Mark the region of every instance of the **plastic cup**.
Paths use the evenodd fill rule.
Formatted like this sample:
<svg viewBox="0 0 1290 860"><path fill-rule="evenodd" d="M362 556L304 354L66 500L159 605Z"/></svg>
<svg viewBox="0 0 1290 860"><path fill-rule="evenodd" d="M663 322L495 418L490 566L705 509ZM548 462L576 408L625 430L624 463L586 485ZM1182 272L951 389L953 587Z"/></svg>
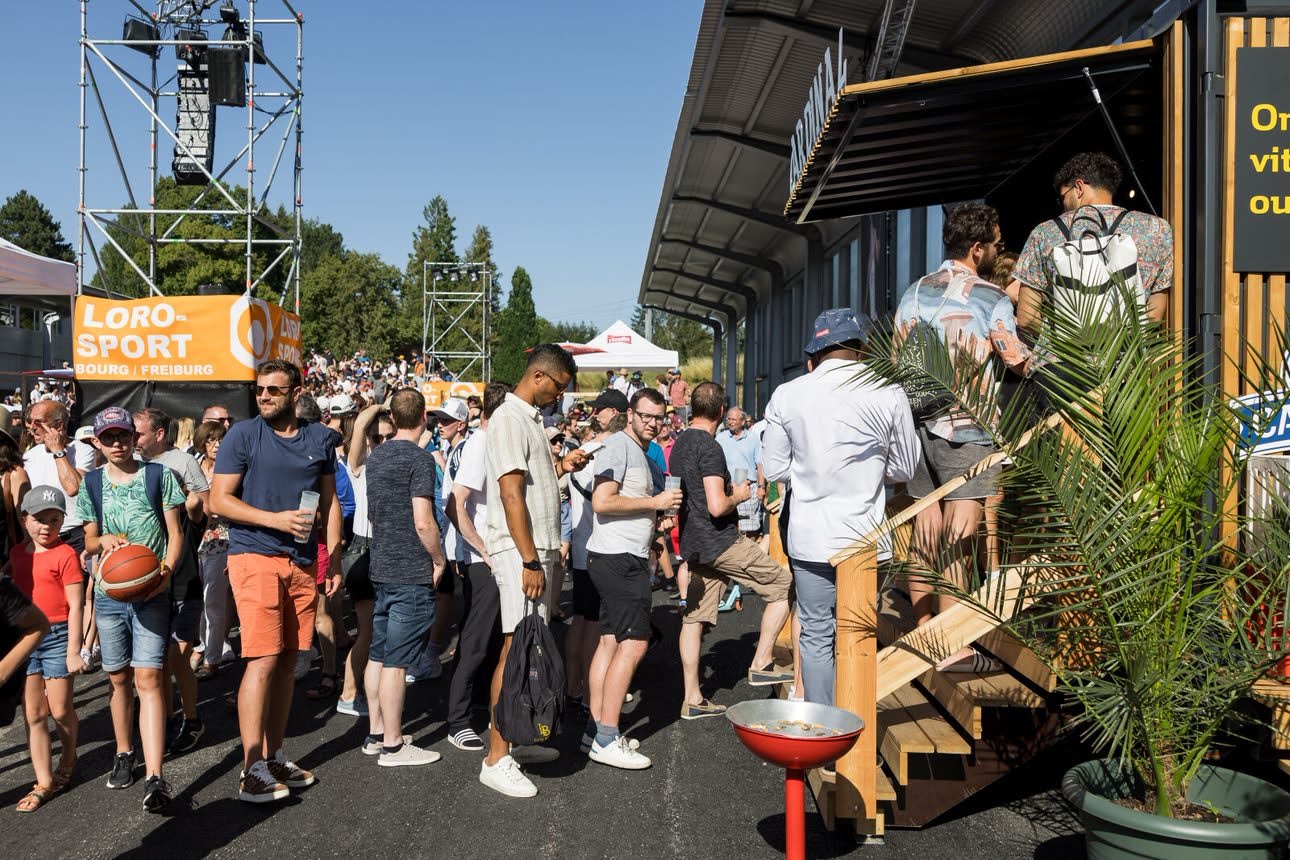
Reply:
<svg viewBox="0 0 1290 860"><path fill-rule="evenodd" d="M740 484L745 483L749 480L748 475L748 469L737 468L732 470L732 482L737 485Z"/></svg>
<svg viewBox="0 0 1290 860"><path fill-rule="evenodd" d="M320 500L320 496L318 492L307 490L302 492L299 505L299 510L308 510L316 515ZM296 543L302 545L307 544L312 537L312 532L310 536L304 540L296 539Z"/></svg>
<svg viewBox="0 0 1290 860"><path fill-rule="evenodd" d="M680 490L682 485L681 477L667 476L665 479L665 490ZM670 509L669 513L675 514L679 509L679 507Z"/></svg>

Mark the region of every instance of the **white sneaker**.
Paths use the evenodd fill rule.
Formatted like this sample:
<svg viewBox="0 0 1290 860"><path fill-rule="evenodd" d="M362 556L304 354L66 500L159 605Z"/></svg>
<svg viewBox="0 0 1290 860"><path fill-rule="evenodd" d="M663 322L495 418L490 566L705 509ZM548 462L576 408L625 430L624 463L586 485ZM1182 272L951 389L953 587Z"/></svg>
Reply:
<svg viewBox="0 0 1290 860"><path fill-rule="evenodd" d="M589 755L592 761L623 769L634 770L641 770L651 767L651 760L646 756L633 749L628 738L621 735L605 748L593 741Z"/></svg>
<svg viewBox="0 0 1290 860"><path fill-rule="evenodd" d="M405 741L396 753L388 753L383 751L379 754L378 765L385 767L416 766L437 762L442 757L438 752L417 747Z"/></svg>
<svg viewBox="0 0 1290 860"><path fill-rule="evenodd" d="M507 796L522 798L535 796L538 792L537 788L522 772L519 766L511 756L506 755L490 768L486 762L482 762L479 779L482 784Z"/></svg>

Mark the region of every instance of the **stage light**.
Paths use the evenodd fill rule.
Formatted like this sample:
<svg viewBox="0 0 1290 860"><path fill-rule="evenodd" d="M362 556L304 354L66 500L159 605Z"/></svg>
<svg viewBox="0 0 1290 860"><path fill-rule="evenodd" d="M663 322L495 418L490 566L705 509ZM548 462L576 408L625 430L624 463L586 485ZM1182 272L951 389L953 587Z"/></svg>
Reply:
<svg viewBox="0 0 1290 860"><path fill-rule="evenodd" d="M220 17L223 22L230 26L237 26L240 22L240 14L232 0L226 0L221 5L219 11Z"/></svg>
<svg viewBox="0 0 1290 860"><path fill-rule="evenodd" d="M135 16L130 16L125 19L122 39L128 41L157 41L161 39L161 33L155 23ZM160 46L154 45L128 45L128 47L154 58L158 57L160 53Z"/></svg>

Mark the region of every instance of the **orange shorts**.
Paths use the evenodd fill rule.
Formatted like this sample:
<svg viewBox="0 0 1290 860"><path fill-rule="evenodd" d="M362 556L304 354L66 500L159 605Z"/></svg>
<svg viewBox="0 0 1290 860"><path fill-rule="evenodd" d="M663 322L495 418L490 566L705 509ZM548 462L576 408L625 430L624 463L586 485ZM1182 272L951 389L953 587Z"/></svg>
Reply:
<svg viewBox="0 0 1290 860"><path fill-rule="evenodd" d="M237 609L241 632L241 657L248 658L271 656L293 650L307 650L311 647L314 628L317 590L313 565L308 569L301 568L285 556L271 556L249 553L240 553L227 556L227 571Z"/></svg>

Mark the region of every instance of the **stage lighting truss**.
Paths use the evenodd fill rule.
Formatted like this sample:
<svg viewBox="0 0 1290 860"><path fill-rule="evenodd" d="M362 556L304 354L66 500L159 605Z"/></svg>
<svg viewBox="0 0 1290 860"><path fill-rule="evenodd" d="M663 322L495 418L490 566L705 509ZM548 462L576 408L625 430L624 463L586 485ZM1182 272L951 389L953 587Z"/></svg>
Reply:
<svg viewBox="0 0 1290 860"><path fill-rule="evenodd" d="M139 0L120 2L115 12L107 13L103 1L95 2L92 28L89 0L80 0L80 150L78 196L78 290L88 284L87 262L104 272L103 258L117 253L147 286L151 296L164 295L158 280L158 251L168 244L238 246L245 261L245 292L251 293L276 271L287 272L278 302L285 305L290 295L299 313L302 177L303 17L288 0L161 0L150 10ZM213 45L239 48L246 64L246 107L224 109L226 135L234 129L238 113L244 114L244 141L232 157L216 160L215 110L210 101L206 52ZM160 174L159 160L163 148L173 148L172 170L178 180L204 186L184 209L157 209L155 191ZM290 225L285 229L268 219L271 191L285 161L290 165ZM238 225L237 238L188 238L180 227L186 220ZM149 128L147 153L126 148L114 128L133 129L141 113ZM149 243L146 266L134 261L112 234L117 231L133 234ZM94 31L120 27L126 17L125 38L99 38ZM130 177L138 179L146 165L147 188L139 195ZM111 87L114 80L123 90L106 99L100 87ZM105 176L118 175L121 183L98 181L101 167ZM178 61L172 72L166 63L171 46ZM289 43L295 44L294 70L289 62ZM90 135L92 116L102 124ZM106 197L102 207L86 197ZM119 292L118 285L103 283L110 292Z"/></svg>
<svg viewBox="0 0 1290 860"><path fill-rule="evenodd" d="M491 286L497 274L492 264L476 262L423 261L423 302L422 355L429 353L454 375L455 379L469 381L491 381Z"/></svg>

